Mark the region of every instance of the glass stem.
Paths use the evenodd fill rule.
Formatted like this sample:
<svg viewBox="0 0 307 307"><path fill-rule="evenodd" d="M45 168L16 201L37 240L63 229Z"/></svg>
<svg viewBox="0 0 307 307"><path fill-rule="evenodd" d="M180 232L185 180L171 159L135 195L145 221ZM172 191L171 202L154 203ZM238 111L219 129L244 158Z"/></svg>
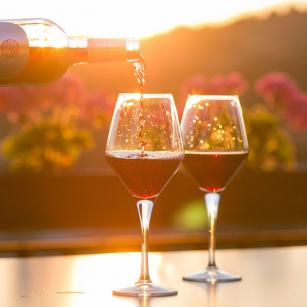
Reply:
<svg viewBox="0 0 307 307"><path fill-rule="evenodd" d="M217 218L220 195L217 193L206 193L204 199L205 197L205 202L207 210L208 217L209 223L209 255L208 268L215 269L216 269L215 257L216 235L216 222Z"/></svg>
<svg viewBox="0 0 307 307"><path fill-rule="evenodd" d="M151 283L150 275L149 274L148 253L148 234L149 230L150 222L153 206L153 202L149 200L141 200L137 202L137 206L141 225L143 242L142 240L142 255L141 272L140 277L137 283Z"/></svg>

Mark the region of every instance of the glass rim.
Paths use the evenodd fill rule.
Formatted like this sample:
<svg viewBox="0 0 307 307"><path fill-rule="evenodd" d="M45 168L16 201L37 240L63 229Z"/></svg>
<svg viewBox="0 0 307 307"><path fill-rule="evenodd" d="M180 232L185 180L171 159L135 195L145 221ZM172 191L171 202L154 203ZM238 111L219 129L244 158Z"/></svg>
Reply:
<svg viewBox="0 0 307 307"><path fill-rule="evenodd" d="M144 93L143 95L144 99L153 98L166 98L173 99L173 94L169 93ZM142 93L119 93L118 96L118 98L137 98L135 97L139 98L141 94Z"/></svg>

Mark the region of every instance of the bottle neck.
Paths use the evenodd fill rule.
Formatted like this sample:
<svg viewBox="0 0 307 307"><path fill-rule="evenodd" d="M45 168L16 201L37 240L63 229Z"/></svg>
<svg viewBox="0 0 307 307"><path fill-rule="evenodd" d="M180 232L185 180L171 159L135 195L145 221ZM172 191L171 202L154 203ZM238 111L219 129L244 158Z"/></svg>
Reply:
<svg viewBox="0 0 307 307"><path fill-rule="evenodd" d="M69 38L69 56L73 64L74 63L89 63L110 62L133 61L137 61L140 57L140 48L139 41L134 39L102 39L90 38L86 39L74 38Z"/></svg>

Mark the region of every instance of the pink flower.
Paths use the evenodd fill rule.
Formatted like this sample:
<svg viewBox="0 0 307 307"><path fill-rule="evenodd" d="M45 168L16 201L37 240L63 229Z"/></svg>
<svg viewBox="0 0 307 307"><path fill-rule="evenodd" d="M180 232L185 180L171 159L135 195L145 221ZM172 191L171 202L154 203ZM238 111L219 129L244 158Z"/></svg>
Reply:
<svg viewBox="0 0 307 307"><path fill-rule="evenodd" d="M264 98L266 103L272 107L277 108L280 112L285 111L283 110L289 106L287 105L293 96L297 95L299 89L295 81L291 79L288 75L278 72L274 72L266 75L257 81L255 87L257 92Z"/></svg>
<svg viewBox="0 0 307 307"><path fill-rule="evenodd" d="M210 82L211 92L210 94L219 94L224 95L222 94L231 95L238 95L240 96L244 94L248 88L248 82L244 79L240 73L236 72L233 72L227 75L220 75L213 78L212 78Z"/></svg>
<svg viewBox="0 0 307 307"><path fill-rule="evenodd" d="M289 106L286 110L285 114L285 118L293 130L298 131L306 131L307 129L307 94L298 92L297 94L292 96L290 102L289 101Z"/></svg>
<svg viewBox="0 0 307 307"><path fill-rule="evenodd" d="M224 75L219 75L214 77L210 79L206 79L203 75L198 74L183 82L180 89L180 95L178 109L178 113L181 114L186 101L188 95L194 94L205 95L213 95L217 94L222 95L243 95L248 88L248 83L242 76L239 72L234 72Z"/></svg>
<svg viewBox="0 0 307 307"><path fill-rule="evenodd" d="M99 127L105 123L110 121L112 116L115 103L114 98L103 91L98 91L100 92L95 92L89 95L87 99L83 101L83 102L80 106L80 111L79 116L81 121L92 126Z"/></svg>
<svg viewBox="0 0 307 307"><path fill-rule="evenodd" d="M197 74L186 80L182 83L180 90L181 94L184 98L185 99L188 95L195 94L205 94L206 92L209 88L209 80L206 79L203 75L199 74Z"/></svg>
<svg viewBox="0 0 307 307"><path fill-rule="evenodd" d="M257 81L255 86L258 93L263 96L264 100L269 106L274 108L278 110L283 118L292 129L296 131L302 131L307 130L307 94L301 91L294 80L293 80L287 75L283 73L274 72L266 75Z"/></svg>
<svg viewBox="0 0 307 307"><path fill-rule="evenodd" d="M203 75L196 75L189 79L184 82L181 87L181 94L186 96L190 94L204 94L211 95L209 94L232 95L232 94L239 95L243 95L248 88L248 82L244 79L240 73L236 72L231 73L226 75L219 75L214 77L210 79L206 79Z"/></svg>
<svg viewBox="0 0 307 307"><path fill-rule="evenodd" d="M0 112L6 113L9 121L16 123L26 119L29 121L39 118L42 113L47 112L52 112L55 108L59 108L65 111L69 105L74 107L82 104L82 103L86 98L86 92L83 83L75 77L67 73L60 81L48 85L31 87L32 86L24 87L4 87L0 88Z"/></svg>
<svg viewBox="0 0 307 307"><path fill-rule="evenodd" d="M83 82L75 76L71 74L66 74L63 78L56 82L42 88L42 93L43 97L41 97L41 101L45 99L45 100L49 101L50 107L57 105L57 106L74 105L81 105L86 98L86 90Z"/></svg>

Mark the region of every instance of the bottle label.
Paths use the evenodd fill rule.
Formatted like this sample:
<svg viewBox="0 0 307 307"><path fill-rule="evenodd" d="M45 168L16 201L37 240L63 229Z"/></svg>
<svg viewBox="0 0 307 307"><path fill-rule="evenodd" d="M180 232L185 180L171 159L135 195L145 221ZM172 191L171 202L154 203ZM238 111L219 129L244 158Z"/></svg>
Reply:
<svg viewBox="0 0 307 307"><path fill-rule="evenodd" d="M29 57L29 44L26 32L19 26L15 24L7 22L0 22L0 79L5 80L16 77L25 67L27 65Z"/></svg>

